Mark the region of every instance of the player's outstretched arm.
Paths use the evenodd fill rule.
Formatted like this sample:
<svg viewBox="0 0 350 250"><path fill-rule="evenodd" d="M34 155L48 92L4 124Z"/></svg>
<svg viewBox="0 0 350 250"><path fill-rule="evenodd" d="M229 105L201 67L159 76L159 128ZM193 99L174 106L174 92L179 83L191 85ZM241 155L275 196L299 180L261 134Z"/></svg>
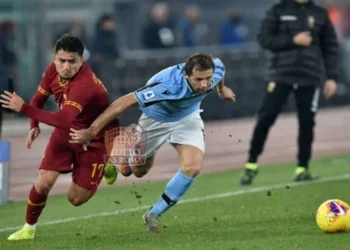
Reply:
<svg viewBox="0 0 350 250"><path fill-rule="evenodd" d="M30 105L37 108L42 109L44 105L48 99L50 95L50 93L46 91L40 86L39 87L39 88L31 99L29 103L29 105ZM32 129L39 126L39 122L37 120L31 119L30 120L30 128Z"/></svg>
<svg viewBox="0 0 350 250"><path fill-rule="evenodd" d="M46 91L45 91L40 85L38 89L31 99L29 105L30 105L37 108L42 109L44 105L48 99L50 95L50 93ZM33 142L40 134L39 121L30 118L30 130L27 137L26 142L26 146L29 150L30 149Z"/></svg>
<svg viewBox="0 0 350 250"><path fill-rule="evenodd" d="M2 107L21 113L32 119L33 119L51 126L60 128L69 129L74 118L79 114L81 110L73 106L67 105L63 105L63 108L58 112L48 112L32 106L25 103L23 99L15 93L10 92L6 91L1 96L0 102L2 103Z"/></svg>
<svg viewBox="0 0 350 250"><path fill-rule="evenodd" d="M95 137L103 128L114 120L130 107L138 103L138 102L133 92L119 98L110 105L91 125L88 129L83 130L79 130L71 129L72 133L70 134L72 138L71 143L84 144L88 143L91 139Z"/></svg>

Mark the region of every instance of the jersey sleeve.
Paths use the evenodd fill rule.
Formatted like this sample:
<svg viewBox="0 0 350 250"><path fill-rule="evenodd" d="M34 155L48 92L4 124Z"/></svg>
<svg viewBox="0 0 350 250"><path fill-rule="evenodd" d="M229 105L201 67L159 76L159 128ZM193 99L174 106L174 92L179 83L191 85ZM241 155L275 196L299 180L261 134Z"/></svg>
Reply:
<svg viewBox="0 0 350 250"><path fill-rule="evenodd" d="M84 86L80 87L79 84L70 90L69 96L62 106L60 112L50 112L42 110L30 105L24 104L19 112L30 118L35 120L57 128L69 129L73 121L79 114L84 108L89 101L93 98L93 94L94 90L88 86Z"/></svg>
<svg viewBox="0 0 350 250"><path fill-rule="evenodd" d="M49 97L52 93L50 86L50 82L52 81L52 76L54 73L55 68L53 64L51 64L45 71L43 74L41 81L34 95L31 99L29 104L34 107L41 109ZM39 126L39 122L38 121L34 119L30 119L30 128L38 127Z"/></svg>
<svg viewBox="0 0 350 250"><path fill-rule="evenodd" d="M176 84L171 74L171 67L160 72L155 75L147 82L145 86L136 90L134 94L139 104L144 107L163 101L175 100L180 98L180 90Z"/></svg>
<svg viewBox="0 0 350 250"><path fill-rule="evenodd" d="M83 87L77 87L80 85L78 84L72 88L67 95L67 99L64 101L63 106L71 106L79 110L79 112L82 112L84 108L90 101L93 95L94 91L93 89L92 89L94 85L93 84L90 88L89 86Z"/></svg>
<svg viewBox="0 0 350 250"><path fill-rule="evenodd" d="M139 89L134 92L134 94L139 104L140 105L144 107L151 105L158 102L175 99L171 92L167 87L165 83L159 82L154 82Z"/></svg>
<svg viewBox="0 0 350 250"><path fill-rule="evenodd" d="M214 58L215 69L214 70L213 79L214 83L218 83L224 78L225 74L225 67L222 61L218 58Z"/></svg>
<svg viewBox="0 0 350 250"><path fill-rule="evenodd" d="M53 63L46 69L42 77L42 79L38 87L37 92L41 93L42 95L47 96L51 95L52 93L50 86L50 82L53 80L53 76L55 71L55 67Z"/></svg>

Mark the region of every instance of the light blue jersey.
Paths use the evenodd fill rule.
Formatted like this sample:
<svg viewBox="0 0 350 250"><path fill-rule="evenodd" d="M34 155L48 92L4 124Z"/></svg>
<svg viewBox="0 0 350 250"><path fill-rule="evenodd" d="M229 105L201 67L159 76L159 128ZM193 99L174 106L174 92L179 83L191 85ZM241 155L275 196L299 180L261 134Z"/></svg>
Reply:
<svg viewBox="0 0 350 250"><path fill-rule="evenodd" d="M139 109L150 118L162 122L173 122L178 121L192 113L200 109L201 102L216 86L224 77L225 73L225 69L223 64L220 59L214 58L215 68L211 84L208 91L204 94L201 94L194 91L183 74L185 63L179 64L165 69L156 74L147 82L145 86L135 91L134 93L139 103Z"/></svg>

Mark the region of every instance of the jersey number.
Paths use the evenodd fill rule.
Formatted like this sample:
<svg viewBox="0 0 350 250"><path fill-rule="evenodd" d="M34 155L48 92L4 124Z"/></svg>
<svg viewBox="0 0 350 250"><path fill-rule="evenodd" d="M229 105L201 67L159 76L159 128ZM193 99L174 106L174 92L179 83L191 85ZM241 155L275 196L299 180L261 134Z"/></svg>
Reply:
<svg viewBox="0 0 350 250"><path fill-rule="evenodd" d="M102 176L104 168L105 165L103 164L94 163L92 164L93 170L92 168L91 178L94 178L96 174L97 171L100 179L101 175Z"/></svg>

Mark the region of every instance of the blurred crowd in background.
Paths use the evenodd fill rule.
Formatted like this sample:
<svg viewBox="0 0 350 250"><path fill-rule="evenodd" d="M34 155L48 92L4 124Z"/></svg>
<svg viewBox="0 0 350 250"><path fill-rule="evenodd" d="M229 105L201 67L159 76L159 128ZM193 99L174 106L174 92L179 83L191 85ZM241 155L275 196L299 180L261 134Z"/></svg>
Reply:
<svg viewBox="0 0 350 250"><path fill-rule="evenodd" d="M71 32L81 38L85 44L86 50L84 56L98 76L104 81L108 88L112 78L104 77L105 73L113 72L118 60L122 59L154 57L156 55L165 55L168 51L182 62L181 56L187 54L178 52L177 48L182 48L188 52L205 51L210 47L217 51L224 48L235 50L248 50L256 46L256 33L261 19L265 12L274 1L262 0L211 1L207 0L179 1L168 1L160 2L148 0L142 1L128 0L79 0L65 1L47 0L43 1L37 0L4 0L0 5L0 66L13 81L14 86L9 86L21 92L28 98L34 93L43 71L52 58L52 49L57 38L66 32ZM346 50L350 34L350 0L322 0L315 1L328 9L330 18L336 29L339 40ZM150 76L157 72L149 72ZM346 64L347 57L343 57ZM164 67L171 65L160 65Z"/></svg>
<svg viewBox="0 0 350 250"><path fill-rule="evenodd" d="M215 30L210 30L208 25L203 17L205 14L200 6L196 4L191 4L184 6L183 13L172 13L170 6L164 2L157 2L150 8L147 22L143 24L141 39L141 48L146 50L161 49L166 49L180 47L194 48L197 46L216 45L238 45L248 41L249 28L245 19L244 14L240 8L234 6L227 11L219 27ZM115 14L111 13L104 13L98 17L93 34L89 36L86 31L84 20L80 19L74 19L68 20L64 27L59 27L52 32L49 39L52 47L56 41L64 32L70 32L78 36L84 41L86 48L86 56L96 73L100 72L99 63L103 60L114 60L127 54L130 49L126 44L121 42L120 26L122 25ZM15 35L16 23L12 20L3 20L0 24L0 32L1 64L12 74L20 56L20 51L16 49ZM215 40L209 39L215 37Z"/></svg>

